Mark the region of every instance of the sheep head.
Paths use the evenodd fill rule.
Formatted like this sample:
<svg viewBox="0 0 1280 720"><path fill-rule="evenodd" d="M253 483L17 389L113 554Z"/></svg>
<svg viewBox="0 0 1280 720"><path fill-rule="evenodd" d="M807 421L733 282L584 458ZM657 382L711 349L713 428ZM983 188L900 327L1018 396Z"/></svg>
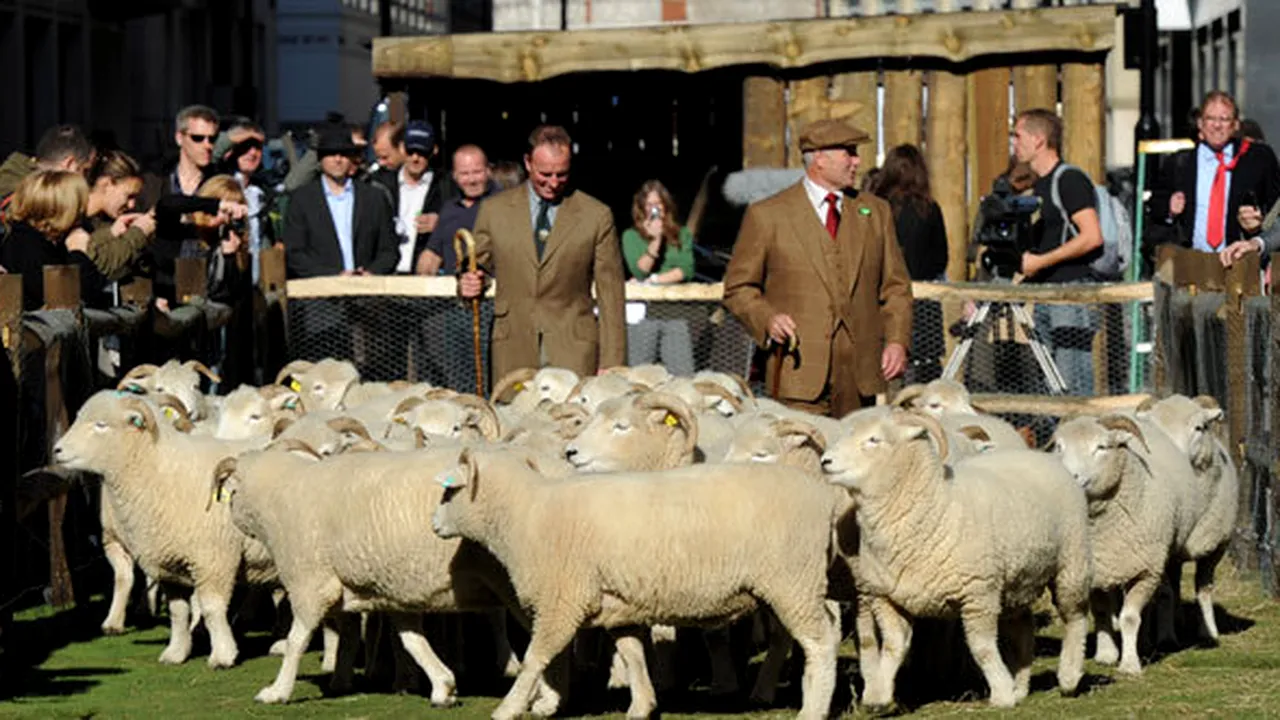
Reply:
<svg viewBox="0 0 1280 720"><path fill-rule="evenodd" d="M481 439L493 441L498 439L500 432L499 423L496 412L488 402L478 396L437 389L430 392L426 398L416 397L406 398L394 411L392 424L388 429L388 436L394 427L402 426L422 431L424 438L435 437L461 441Z"/></svg>
<svg viewBox="0 0 1280 720"><path fill-rule="evenodd" d="M937 417L960 414L973 415L979 414L971 403L971 397L964 385L953 380L941 378L924 385L916 384L905 387L893 399L892 405L904 409L913 409Z"/></svg>
<svg viewBox="0 0 1280 720"><path fill-rule="evenodd" d="M1121 415L1108 415L1100 418L1078 417L1061 423L1055 431L1048 449L1058 456L1063 465L1082 488L1090 501L1104 501L1112 498L1119 489L1132 454L1143 464L1149 451L1140 426L1131 418Z"/></svg>
<svg viewBox="0 0 1280 720"><path fill-rule="evenodd" d="M892 491L895 486L907 479L926 482L942 475L942 460L950 450L945 431L936 419L928 415L896 410L886 414L869 414L857 417L848 422L844 436L829 446L822 458L822 468L829 481L861 495L882 495Z"/></svg>
<svg viewBox="0 0 1280 720"><path fill-rule="evenodd" d="M236 457L226 457L221 460L215 468L212 476L209 497L205 509L206 513L217 503L229 502L231 497L238 488L238 480L234 480L238 462Z"/></svg>
<svg viewBox="0 0 1280 720"><path fill-rule="evenodd" d="M1192 398L1182 395L1172 395L1163 399L1139 407L1137 417L1151 421L1168 435L1175 445L1186 454L1192 465L1198 471L1203 471L1213 463L1221 443L1220 434L1224 412L1213 398L1206 396Z"/></svg>
<svg viewBox="0 0 1280 720"><path fill-rule="evenodd" d="M162 435L153 406L142 398L132 394L111 390L104 390L93 395L80 409L73 424L56 444L53 453L54 464L70 469L104 472L125 467L140 456L149 456Z"/></svg>
<svg viewBox="0 0 1280 720"><path fill-rule="evenodd" d="M566 447L565 458L578 470L584 472L598 472L665 469L692 464L698 433L696 417L684 401L668 393L650 391L645 393L613 398L602 403L596 413L573 441Z"/></svg>
<svg viewBox="0 0 1280 720"><path fill-rule="evenodd" d="M533 483L542 479L536 455L519 449L511 449L479 451L471 448L463 448L456 461L434 477L443 490L439 504L433 513L432 524L436 534L445 539L464 537L486 544L497 525L487 517L486 497L497 497L507 489ZM519 506L519 500L507 500Z"/></svg>
<svg viewBox="0 0 1280 720"><path fill-rule="evenodd" d="M334 410L344 406L345 397L353 385L359 382L359 373L351 362L327 358L316 363L298 360L290 363L280 370L276 379L276 384L281 384L298 393L306 407L313 410L322 409Z"/></svg>
<svg viewBox="0 0 1280 720"><path fill-rule="evenodd" d="M604 374L616 374L636 384L648 387L655 388L668 381L674 376L663 366L658 364L645 364L634 366L618 366L606 370Z"/></svg>
<svg viewBox="0 0 1280 720"><path fill-rule="evenodd" d="M606 374L582 379L571 391L566 401L580 403L591 412L596 412L600 405L607 400L624 396L632 393L648 391L650 388L633 382L626 378L616 374Z"/></svg>
<svg viewBox="0 0 1280 720"><path fill-rule="evenodd" d="M176 360L170 360L162 365L142 364L131 369L118 384L118 389L137 394L154 394L171 395L179 399L184 407L189 419L202 419L205 415L205 400L201 390L201 374L215 382L220 382L220 378L199 361L191 360L181 363Z"/></svg>
<svg viewBox="0 0 1280 720"><path fill-rule="evenodd" d="M698 381L708 381L716 383L730 392L747 410L756 408L755 396L745 378L735 373L704 370L695 374L693 380Z"/></svg>
<svg viewBox="0 0 1280 720"><path fill-rule="evenodd" d="M782 418L766 412L746 418L735 430L732 442L725 458L725 462L758 462L799 467L815 472L820 472L821 457L827 446L826 438L820 430L810 423L797 418Z"/></svg>
<svg viewBox="0 0 1280 720"><path fill-rule="evenodd" d="M278 421L282 419L295 419L301 414L301 402L297 393L280 386L270 386L263 388L242 385L225 397L214 434L217 438L229 440L241 440L251 438L268 438L272 436Z"/></svg>
<svg viewBox="0 0 1280 720"><path fill-rule="evenodd" d="M722 384L707 380L693 382L693 387L703 398L705 406L709 409L713 409L723 416L730 417L741 414L744 410L745 406L742 400Z"/></svg>

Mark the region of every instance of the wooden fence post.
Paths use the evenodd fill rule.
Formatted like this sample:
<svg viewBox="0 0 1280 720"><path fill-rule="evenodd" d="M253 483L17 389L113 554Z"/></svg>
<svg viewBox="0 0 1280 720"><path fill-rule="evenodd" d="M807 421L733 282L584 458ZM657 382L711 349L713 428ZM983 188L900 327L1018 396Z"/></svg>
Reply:
<svg viewBox="0 0 1280 720"><path fill-rule="evenodd" d="M48 507L51 604L55 607L66 607L74 601L74 593L63 534L63 525L68 499L65 490L49 500ZM70 425L61 374L64 354L63 340L53 343L45 348L45 438L51 457L52 447ZM68 309L80 313L80 273L78 265L46 266L44 270L45 310Z"/></svg>
<svg viewBox="0 0 1280 720"><path fill-rule="evenodd" d="M178 258L175 263L175 287L177 299L183 304L190 303L193 299L207 297L207 260L202 257L199 258Z"/></svg>
<svg viewBox="0 0 1280 720"><path fill-rule="evenodd" d="M766 76L752 76L744 81L743 119L744 123L743 142L743 168L774 167L785 167L787 146L784 138L787 118L783 82L775 78Z"/></svg>
<svg viewBox="0 0 1280 720"><path fill-rule="evenodd" d="M1103 123L1105 100L1102 64L1070 64L1063 65L1063 127L1064 133L1062 155L1064 160L1082 169L1097 183L1105 182Z"/></svg>
<svg viewBox="0 0 1280 720"><path fill-rule="evenodd" d="M20 275L0 274L0 345L3 349L4 362L0 369L0 407L10 408L0 413L0 608L6 608L17 586L15 565L17 517L17 485L20 474L19 457L22 410L19 399L19 376L21 351L22 279ZM0 611L0 632L6 630L13 613L6 609Z"/></svg>
<svg viewBox="0 0 1280 720"><path fill-rule="evenodd" d="M828 117L830 77L824 75L791 81L788 87L786 111L787 145L786 167L797 168L802 167L802 154L799 149L799 135L809 123Z"/></svg>
<svg viewBox="0 0 1280 720"><path fill-rule="evenodd" d="M970 172L972 192L969 199L968 217L973 217L977 211L980 197L988 193L994 180L1005 171L1009 161L1009 93L1010 71L1008 67L981 69L968 76L970 95L968 109L969 128Z"/></svg>
<svg viewBox="0 0 1280 720"><path fill-rule="evenodd" d="M1273 404L1271 416L1270 450L1267 455L1272 459L1269 475L1270 484L1268 496L1270 503L1267 515L1272 519L1268 537L1264 538L1267 543L1271 558L1270 566L1273 576L1268 583L1274 597L1280 597L1280 490L1277 486L1277 480L1280 476L1280 458L1275 451L1280 439L1280 413ZM1280 273L1274 270L1280 262L1280 253L1272 253L1271 260L1270 315L1271 314L1269 356L1272 397L1280 385Z"/></svg>
<svg viewBox="0 0 1280 720"><path fill-rule="evenodd" d="M1260 295L1260 263L1257 255L1251 254L1238 261L1225 271L1225 324L1227 344L1227 376L1228 400L1226 407L1230 441L1229 451L1240 472L1238 515L1230 551L1238 567L1252 569L1258 568L1257 538L1251 511L1254 499L1252 478L1245 471L1245 444L1248 433L1248 365L1251 359L1246 333L1245 298ZM1215 262L1218 258L1209 254Z"/></svg>

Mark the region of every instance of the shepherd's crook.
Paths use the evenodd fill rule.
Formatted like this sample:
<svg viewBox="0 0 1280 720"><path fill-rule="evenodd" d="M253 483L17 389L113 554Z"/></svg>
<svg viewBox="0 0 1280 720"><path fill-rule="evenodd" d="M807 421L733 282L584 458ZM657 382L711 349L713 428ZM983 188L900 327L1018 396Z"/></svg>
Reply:
<svg viewBox="0 0 1280 720"><path fill-rule="evenodd" d="M479 296L470 299L472 313L473 351L476 380L476 388L475 393L482 397L486 396L483 384L483 372L481 351L480 313ZM453 238L458 274L463 272L464 254L463 247L465 243L465 258L468 272L473 273L477 272L477 260L475 252L475 240L471 232L465 228L459 228Z"/></svg>

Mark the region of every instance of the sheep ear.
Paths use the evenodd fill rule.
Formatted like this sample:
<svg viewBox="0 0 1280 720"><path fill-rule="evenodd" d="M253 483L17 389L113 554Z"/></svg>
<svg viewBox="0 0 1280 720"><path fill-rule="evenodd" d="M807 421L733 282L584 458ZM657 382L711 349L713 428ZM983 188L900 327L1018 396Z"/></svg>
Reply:
<svg viewBox="0 0 1280 720"><path fill-rule="evenodd" d="M236 472L238 460L234 457L226 457L221 460L215 468L212 478L209 500L204 511L208 512L212 507L214 503L226 502L230 498L230 494L224 492L225 482Z"/></svg>
<svg viewBox="0 0 1280 720"><path fill-rule="evenodd" d="M1150 452L1144 435L1139 425L1127 416L1113 414L1099 418L1098 423L1103 427L1110 431L1111 436L1118 446L1127 445L1135 440L1140 444L1144 452Z"/></svg>
<svg viewBox="0 0 1280 720"><path fill-rule="evenodd" d="M983 448L989 448L991 445L991 439L989 433L983 428L979 426L965 426L958 429L959 433Z"/></svg>
<svg viewBox="0 0 1280 720"><path fill-rule="evenodd" d="M1224 413L1222 409L1218 407L1210 409L1204 409L1199 415L1200 420L1202 425L1207 426L1220 421L1224 418Z"/></svg>
<svg viewBox="0 0 1280 720"><path fill-rule="evenodd" d="M1153 396L1149 396L1136 407L1135 412L1139 417L1144 416L1153 409L1157 401Z"/></svg>
<svg viewBox="0 0 1280 720"><path fill-rule="evenodd" d="M220 383L221 379L219 375L215 373L204 364L196 360L188 360L183 366L193 370L201 374L214 383Z"/></svg>
<svg viewBox="0 0 1280 720"><path fill-rule="evenodd" d="M436 476L436 481L443 487L447 489L469 487L471 488L471 498L474 500L478 487L477 469L474 456L469 448L463 450L459 457L457 465L442 472Z"/></svg>
<svg viewBox="0 0 1280 720"><path fill-rule="evenodd" d="M820 454L827 450L827 442L823 433L816 427L810 423L801 420L789 419L780 419L773 422L772 426L773 430L791 450L802 446L807 443L812 443Z"/></svg>
<svg viewBox="0 0 1280 720"><path fill-rule="evenodd" d="M142 400L130 396L123 399L123 403L126 410L125 417L127 423L135 429L148 432L154 442L159 440L159 429L152 409Z"/></svg>
<svg viewBox="0 0 1280 720"><path fill-rule="evenodd" d="M914 406L916 400L922 396L926 390L926 385L917 383L905 387L892 399L891 406L908 409Z"/></svg>
<svg viewBox="0 0 1280 720"><path fill-rule="evenodd" d="M277 438L294 423L294 420L287 418L279 418L274 424L272 432L272 440Z"/></svg>

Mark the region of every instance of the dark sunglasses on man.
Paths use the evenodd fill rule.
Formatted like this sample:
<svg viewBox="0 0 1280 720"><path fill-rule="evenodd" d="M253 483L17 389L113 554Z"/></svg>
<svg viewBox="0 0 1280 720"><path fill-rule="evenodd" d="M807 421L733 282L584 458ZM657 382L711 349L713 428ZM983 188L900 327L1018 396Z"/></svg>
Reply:
<svg viewBox="0 0 1280 720"><path fill-rule="evenodd" d="M213 144L215 139L215 135L185 133L189 139L198 144L206 143Z"/></svg>

